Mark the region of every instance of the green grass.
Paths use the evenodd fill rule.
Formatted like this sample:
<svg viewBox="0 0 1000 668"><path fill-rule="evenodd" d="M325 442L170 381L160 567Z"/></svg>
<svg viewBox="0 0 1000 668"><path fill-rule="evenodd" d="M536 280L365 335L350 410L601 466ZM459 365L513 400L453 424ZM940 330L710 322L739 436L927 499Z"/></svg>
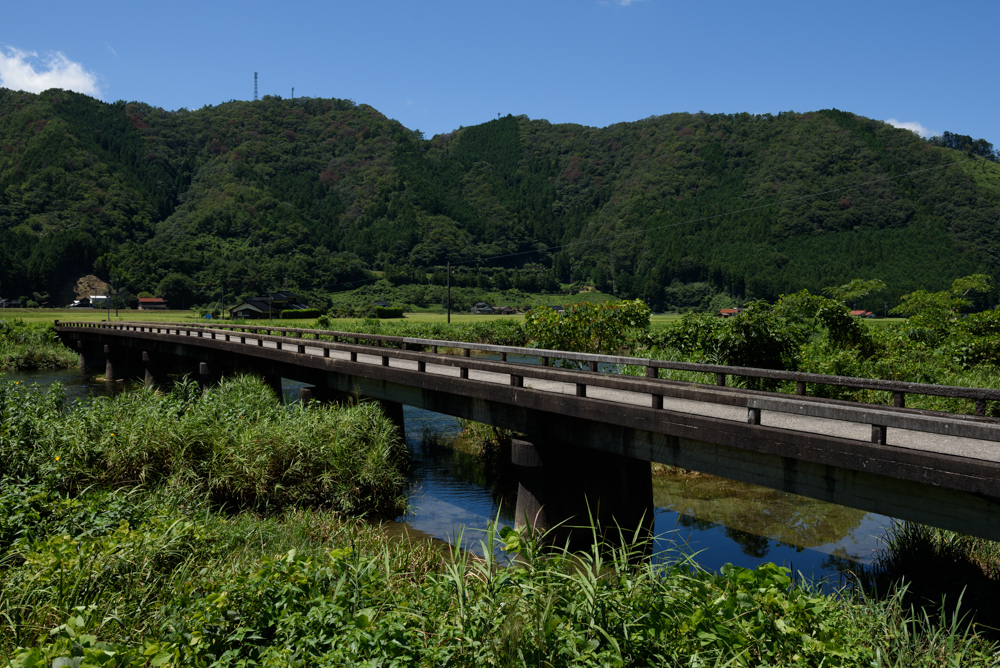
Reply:
<svg viewBox="0 0 1000 668"><path fill-rule="evenodd" d="M58 490L73 494L87 488L152 487L179 481L195 486L216 505L232 508L278 508L293 504L325 505L343 512L397 514L403 509L402 490L406 451L394 426L372 402L338 408L315 404L286 410L264 383L253 376L227 378L214 390L204 394L193 381L179 382L169 394L144 387L118 396L65 406L58 384L46 391L12 382L0 382L0 472L18 480L43 481Z"/></svg>
<svg viewBox="0 0 1000 668"><path fill-rule="evenodd" d="M40 497L38 488L22 491L55 522L32 542L6 549L0 564L0 659L14 666L53 666L60 657L81 659L77 666L115 665L232 666L242 665L571 666L995 666L997 646L965 628L955 616L923 615L909 609L898 593L881 600L851 595L834 599L795 582L788 571L768 563L754 570L726 567L718 574L704 572L679 550L669 563L655 565L636 556L643 546L571 554L543 549L530 535L493 525L480 535L485 559L421 542L387 539L378 526L341 518L326 511L290 509L275 515L215 512L187 487L174 486L155 493ZM517 565L505 568L492 556L499 545L517 555ZM84 513L93 518L91 531L69 520Z"/></svg>
<svg viewBox="0 0 1000 668"><path fill-rule="evenodd" d="M29 323L16 319L14 320L0 320L0 372L53 368L68 368L77 365L77 355L59 342L51 324L42 322Z"/></svg>

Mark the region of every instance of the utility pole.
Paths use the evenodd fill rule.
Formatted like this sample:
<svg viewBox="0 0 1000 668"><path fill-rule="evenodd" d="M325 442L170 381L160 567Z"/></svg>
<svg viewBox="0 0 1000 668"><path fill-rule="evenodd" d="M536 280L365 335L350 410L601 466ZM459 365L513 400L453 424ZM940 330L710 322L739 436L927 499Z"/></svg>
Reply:
<svg viewBox="0 0 1000 668"><path fill-rule="evenodd" d="M446 265L446 270L447 274L446 278L447 292L446 302L447 306L447 323L450 324L450 262L449 260Z"/></svg>

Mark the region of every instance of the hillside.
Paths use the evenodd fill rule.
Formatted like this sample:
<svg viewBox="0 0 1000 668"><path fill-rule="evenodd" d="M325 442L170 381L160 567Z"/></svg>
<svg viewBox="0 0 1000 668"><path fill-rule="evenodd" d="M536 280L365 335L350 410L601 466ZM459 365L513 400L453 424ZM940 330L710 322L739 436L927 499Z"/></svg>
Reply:
<svg viewBox="0 0 1000 668"><path fill-rule="evenodd" d="M1000 170L990 145L953 134L931 142L882 123L835 110L771 115L670 114L598 129L509 116L428 140L365 105L343 100L275 98L170 112L139 103L106 103L59 89L36 95L0 89L0 295L60 294L82 274L116 277L133 292L152 291L188 304L226 292L244 295L284 285L315 295L350 287L380 270L395 284L443 279L444 262L460 263L454 283L484 288L556 289L557 282L580 281L622 296L677 304L721 292L740 298L774 298L782 293L839 284L856 277L883 279L890 289L866 307L879 310L913 289L941 290L956 277L980 271L1000 276Z"/></svg>

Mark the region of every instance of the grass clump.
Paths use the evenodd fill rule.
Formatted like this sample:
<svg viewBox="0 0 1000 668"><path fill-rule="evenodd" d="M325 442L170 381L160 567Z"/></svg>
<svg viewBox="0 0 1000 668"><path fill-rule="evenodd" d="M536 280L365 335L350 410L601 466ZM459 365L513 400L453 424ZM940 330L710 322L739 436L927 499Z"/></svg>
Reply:
<svg viewBox="0 0 1000 668"><path fill-rule="evenodd" d="M27 323L19 319L0 320L0 371L23 371L41 369L70 368L77 365L77 355L61 343L55 333L53 323Z"/></svg>
<svg viewBox="0 0 1000 668"><path fill-rule="evenodd" d="M47 392L12 382L0 383L0 419L5 424L0 436L0 469L14 479L46 482L54 489L75 493L87 487L110 488L160 485L170 480L184 480L199 487L213 502L233 508L277 508L294 504L324 505L348 513L399 513L402 509L406 451L393 426L374 403L336 408L315 405L285 409L259 379L247 375L225 379L218 387L204 394L193 381L182 382L166 393L145 389L67 406L58 385Z"/></svg>

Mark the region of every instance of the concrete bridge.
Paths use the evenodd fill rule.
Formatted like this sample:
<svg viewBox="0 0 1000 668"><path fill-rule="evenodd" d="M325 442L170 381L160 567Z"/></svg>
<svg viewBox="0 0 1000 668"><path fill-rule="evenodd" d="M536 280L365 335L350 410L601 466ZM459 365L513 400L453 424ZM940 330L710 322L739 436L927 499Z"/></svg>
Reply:
<svg viewBox="0 0 1000 668"><path fill-rule="evenodd" d="M149 383L166 383L173 374L192 374L207 384L226 374L252 371L280 389L281 377L307 383L303 400L343 400L351 394L379 401L401 427L403 404L510 429L525 435L512 445L512 460L519 474L517 522L542 528L585 520L590 512L602 526L646 530L652 522L650 461L685 468L1000 541L1000 421L985 416L989 402L1000 401L1000 389L951 387L821 375L377 335L235 324L199 326L158 323L55 323L62 342L79 352L81 366L103 369L108 379L143 379ZM807 396L821 386L862 388L891 395L894 406L870 405ZM907 394L944 396L967 403L977 415L962 415L905 408ZM796 395L727 387L732 376L796 384ZM708 383L679 382L659 378L668 369L704 373Z"/></svg>

